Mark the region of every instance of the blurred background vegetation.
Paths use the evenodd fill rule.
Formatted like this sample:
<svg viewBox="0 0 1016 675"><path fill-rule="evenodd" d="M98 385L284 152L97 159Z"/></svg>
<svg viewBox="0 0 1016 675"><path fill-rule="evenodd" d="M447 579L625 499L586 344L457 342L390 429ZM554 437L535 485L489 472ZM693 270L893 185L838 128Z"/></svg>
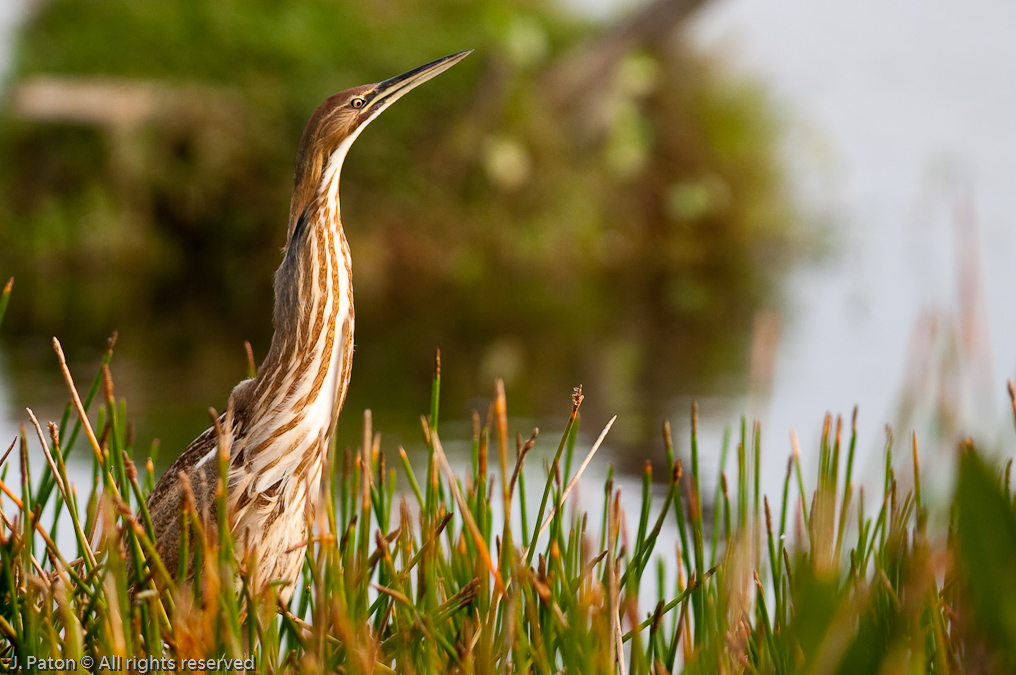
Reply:
<svg viewBox="0 0 1016 675"><path fill-rule="evenodd" d="M700 1L658 0L613 23L600 23L536 0L239 1L52 0L35 4L19 36L0 127L0 274L17 278L5 337L15 399L37 400L41 372L52 375L48 336L55 334L79 361L94 358L113 329L121 333L114 370L134 409L141 446L158 435L172 457L207 423L206 406L222 407L230 389L245 374L244 339L261 360L271 337L272 273L280 261L297 142L306 120L323 98L346 87L384 79L455 50L474 48L472 57L393 106L355 145L343 171L343 217L353 257L358 347L347 411L371 407L380 427L416 434L413 419L426 408L434 349L442 349L446 417L465 419L497 375L505 378L515 416L558 416L568 408L570 387L583 382L592 411L624 412L615 445L649 438L677 396L746 388L750 343L758 315L778 303L780 275L808 243L781 173L778 118L761 88L731 76L682 40L681 23ZM359 422L341 424L340 437L357 438Z"/></svg>

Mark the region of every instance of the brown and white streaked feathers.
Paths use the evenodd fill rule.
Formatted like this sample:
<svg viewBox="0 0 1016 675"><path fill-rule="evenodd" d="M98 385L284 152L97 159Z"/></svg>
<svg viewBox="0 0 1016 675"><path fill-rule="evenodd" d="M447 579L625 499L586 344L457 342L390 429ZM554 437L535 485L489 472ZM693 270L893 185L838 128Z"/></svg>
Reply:
<svg viewBox="0 0 1016 675"><path fill-rule="evenodd" d="M350 252L342 228L339 200L339 179L343 161L353 141L370 121L406 92L467 56L467 51L438 60L381 83L348 89L327 99L311 117L299 146L283 261L275 277L274 335L268 354L256 377L237 384L230 397L232 420L228 482L227 519L241 556L245 545L255 550L258 563L253 581L257 588L277 579L294 582L303 563L308 517L320 499L320 482L327 451L347 390L352 362L354 319ZM198 437L163 475L147 501L156 534L156 545L169 572L175 574L178 566L179 520L184 479L191 484L197 508L210 528L216 524L217 441L213 428ZM285 598L292 592L292 583L281 592Z"/></svg>

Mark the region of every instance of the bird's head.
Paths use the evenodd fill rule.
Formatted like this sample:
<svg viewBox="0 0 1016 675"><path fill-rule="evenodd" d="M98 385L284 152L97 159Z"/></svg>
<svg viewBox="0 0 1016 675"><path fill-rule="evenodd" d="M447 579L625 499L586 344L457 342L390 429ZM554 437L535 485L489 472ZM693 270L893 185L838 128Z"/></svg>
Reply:
<svg viewBox="0 0 1016 675"><path fill-rule="evenodd" d="M339 172L348 150L361 131L384 110L410 90L446 70L470 54L472 49L441 58L379 83L358 86L338 93L328 98L313 114L304 131L298 151L294 181L293 201L291 207L289 233L291 235L296 222L305 207L315 196L327 169Z"/></svg>

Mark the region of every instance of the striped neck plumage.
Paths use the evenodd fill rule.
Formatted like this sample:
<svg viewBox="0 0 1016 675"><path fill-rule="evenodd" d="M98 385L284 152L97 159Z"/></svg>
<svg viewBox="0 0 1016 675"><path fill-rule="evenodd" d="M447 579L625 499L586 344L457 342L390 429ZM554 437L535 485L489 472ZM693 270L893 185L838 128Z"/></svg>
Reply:
<svg viewBox="0 0 1016 675"><path fill-rule="evenodd" d="M269 356L258 377L256 395L261 410L268 411L294 406L294 411L312 405L315 412L309 416L323 426L331 428L345 395L352 353L353 309L349 250L341 227L339 197L339 175L347 147L335 150L324 168L315 194L301 212L299 222L295 224L281 265L276 275L275 333Z"/></svg>

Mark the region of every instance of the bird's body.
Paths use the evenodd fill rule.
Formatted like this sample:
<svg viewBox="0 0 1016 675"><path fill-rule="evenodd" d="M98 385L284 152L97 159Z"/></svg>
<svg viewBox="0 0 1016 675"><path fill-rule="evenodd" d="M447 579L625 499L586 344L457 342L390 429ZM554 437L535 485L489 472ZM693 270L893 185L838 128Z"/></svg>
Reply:
<svg viewBox="0 0 1016 675"><path fill-rule="evenodd" d="M228 401L231 414L219 418L229 450L227 517L238 555L254 552L257 564L251 580L257 589L276 579L291 583L280 592L287 598L302 565L309 523L320 496L320 482L326 454L347 390L351 370L354 320L350 252L342 229L339 199L339 176L348 148L366 125L404 93L461 60L468 51L441 59L379 84L357 87L330 97L313 115L303 134L297 158L286 248L275 281L275 331L269 352L256 377L236 385ZM180 513L188 482L206 527L215 528L219 440L213 427L197 438L166 471L148 499L158 549L168 571L174 575L179 567Z"/></svg>

